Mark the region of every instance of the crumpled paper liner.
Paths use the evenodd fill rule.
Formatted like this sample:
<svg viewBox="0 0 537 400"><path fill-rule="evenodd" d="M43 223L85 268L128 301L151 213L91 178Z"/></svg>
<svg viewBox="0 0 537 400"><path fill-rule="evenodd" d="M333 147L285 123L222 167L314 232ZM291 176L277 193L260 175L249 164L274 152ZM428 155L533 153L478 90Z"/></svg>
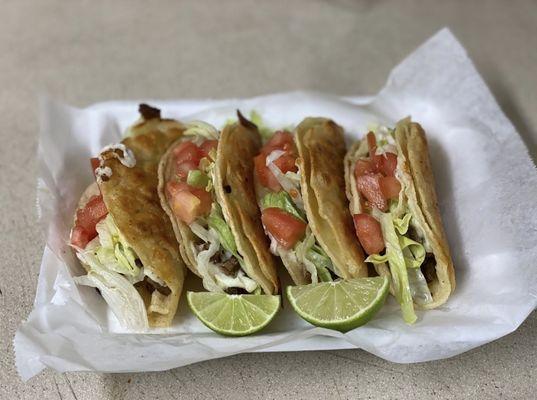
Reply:
<svg viewBox="0 0 537 400"><path fill-rule="evenodd" d="M184 120L203 119L220 127L239 107L245 114L254 108L274 128L298 123L304 117L314 115L330 117L346 128L349 140L360 137L370 122L391 124L408 115L423 125L428 135L440 206L456 269L457 289L444 307L419 314L419 321L413 326L405 325L393 298L368 325L345 334L311 326L296 316L287 303L268 329L260 334L242 338L224 338L208 330L190 313L183 296L173 327L146 334L129 333L122 330L102 299L93 289L74 285L71 276L83 273L66 244L78 198L92 178L88 160L106 144L119 141L123 130L137 118L137 101L110 102L98 104L83 110L75 109L47 99L41 100L41 129L39 139L38 211L41 222L48 232L33 310L14 337L18 372L25 381L47 367L60 371L95 371L118 372L163 370L243 352L360 348L390 361L408 363L452 357L514 331L537 305L537 206L537 173L519 136L496 102L462 47L448 30L444 29L431 38L393 70L386 85L377 96L365 98L345 98L310 92L292 92L244 100L210 100L146 101L161 108L164 116ZM200 288L199 281L190 277L185 289Z"/></svg>

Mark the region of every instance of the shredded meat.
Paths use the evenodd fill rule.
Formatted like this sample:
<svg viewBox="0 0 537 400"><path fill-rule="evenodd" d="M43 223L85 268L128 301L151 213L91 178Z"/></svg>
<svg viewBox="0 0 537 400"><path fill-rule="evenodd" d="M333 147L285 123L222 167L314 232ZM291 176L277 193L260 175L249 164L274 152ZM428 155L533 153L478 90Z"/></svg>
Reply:
<svg viewBox="0 0 537 400"><path fill-rule="evenodd" d="M417 232L413 226L409 226L408 229L406 236L407 236L411 239L420 243L422 242L417 233Z"/></svg>
<svg viewBox="0 0 537 400"><path fill-rule="evenodd" d="M234 257L230 258L221 264L223 265L221 265L224 270L224 272L231 276L235 274L235 272L237 272L240 267L238 260Z"/></svg>
<svg viewBox="0 0 537 400"><path fill-rule="evenodd" d="M430 283L436 279L436 260L434 254L430 253L427 253L424 261L420 268L424 275L427 282L428 283Z"/></svg>
<svg viewBox="0 0 537 400"><path fill-rule="evenodd" d="M143 281L146 285L146 288L152 293L155 289L156 290L160 293L165 296L171 295L171 291L169 287L160 285L160 284L154 281L147 276L146 276Z"/></svg>
<svg viewBox="0 0 537 400"><path fill-rule="evenodd" d="M228 294L237 294L235 295L244 294L248 294L248 293L245 289L241 288L237 288L233 287L235 288L228 288L224 291Z"/></svg>

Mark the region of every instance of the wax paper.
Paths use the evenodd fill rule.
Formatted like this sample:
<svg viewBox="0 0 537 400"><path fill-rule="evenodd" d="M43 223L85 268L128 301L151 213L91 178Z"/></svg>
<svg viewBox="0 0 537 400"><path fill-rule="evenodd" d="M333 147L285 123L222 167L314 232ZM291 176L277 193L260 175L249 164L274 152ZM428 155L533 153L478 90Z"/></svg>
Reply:
<svg viewBox="0 0 537 400"><path fill-rule="evenodd" d="M360 348L392 362L411 363L450 357L494 340L515 330L537 305L537 209L534 203L537 196L537 173L525 147L514 127L503 113L462 47L449 30L444 28L393 69L385 86L375 97L344 97L304 91L271 95L249 99L160 101L148 99L100 103L85 109L77 109L46 98L41 99L39 143L38 214L47 236L33 311L20 327L15 338L17 368L22 379L28 379L47 367L60 371L78 370L115 372L163 370L243 352L288 351ZM173 327L144 333L134 333L123 330L95 290L74 285L72 277L84 273L66 243L79 197L92 178L88 160L106 144L119 141L125 128L138 118L136 105L142 100L162 109L163 116L187 121L199 118L221 127L239 108L245 115L254 108L271 128L298 124L306 115L331 117L345 128L349 142L362 136L369 123L391 124L409 115L424 126L428 136L440 207L450 245L456 272L457 288L447 303L436 310L418 313L420 320L413 326L404 324L397 304L393 299L366 325L345 334L313 327L296 316L287 303L270 326L260 334L241 338L226 338L209 331L189 311L183 295ZM200 289L199 281L190 275L185 289Z"/></svg>

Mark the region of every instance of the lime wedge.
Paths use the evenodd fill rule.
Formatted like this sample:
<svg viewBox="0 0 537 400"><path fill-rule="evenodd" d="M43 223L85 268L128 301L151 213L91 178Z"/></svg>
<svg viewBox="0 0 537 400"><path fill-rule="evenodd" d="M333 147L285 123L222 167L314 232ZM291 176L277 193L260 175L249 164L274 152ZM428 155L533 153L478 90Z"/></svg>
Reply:
<svg viewBox="0 0 537 400"><path fill-rule="evenodd" d="M212 330L220 334L230 336L243 336L252 334L260 330L270 323L279 309L280 305L280 296L276 295L232 295L220 293L202 292L191 292L190 290L187 294L187 300L190 308L200 321Z"/></svg>
<svg viewBox="0 0 537 400"><path fill-rule="evenodd" d="M286 291L289 301L296 312L304 319L314 325L345 332L367 323L380 309L384 303L389 291L389 285L387 277L375 277L371 278L360 278L348 280L342 280L299 286L289 286Z"/></svg>

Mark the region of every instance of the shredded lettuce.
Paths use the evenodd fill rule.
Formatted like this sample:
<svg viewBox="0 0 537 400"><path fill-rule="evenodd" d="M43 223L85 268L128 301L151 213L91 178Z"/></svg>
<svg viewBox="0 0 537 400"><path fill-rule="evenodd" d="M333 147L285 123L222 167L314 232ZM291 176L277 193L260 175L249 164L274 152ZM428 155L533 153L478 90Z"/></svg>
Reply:
<svg viewBox="0 0 537 400"><path fill-rule="evenodd" d="M187 184L194 187L199 188L203 188L207 187L209 183L209 176L200 170L190 170L188 173L187 180Z"/></svg>
<svg viewBox="0 0 537 400"><path fill-rule="evenodd" d="M273 174L282 187L291 197L296 206L303 211L304 206L300 188L300 176L296 173L289 171L284 174L274 162L286 152L280 150L273 150L266 158L266 165Z"/></svg>
<svg viewBox="0 0 537 400"><path fill-rule="evenodd" d="M306 256L311 262L313 262L317 270L318 275L321 282L328 282L333 280L329 270L333 270L333 265L330 259L321 247L315 244L307 251Z"/></svg>
<svg viewBox="0 0 537 400"><path fill-rule="evenodd" d="M211 212L208 218L208 223L209 227L213 229L217 232L220 242L225 249L237 257L241 258L238 253L234 237L230 228L226 222L223 218L222 212L219 203L213 203L212 207Z"/></svg>
<svg viewBox="0 0 537 400"><path fill-rule="evenodd" d="M98 288L106 302L119 321L121 325L129 329L140 331L144 330L148 328L148 322L146 309L143 300L131 281L124 276L102 264L100 261L96 250L100 247L99 238L97 237L82 251L77 252L77 256L80 260L89 270L87 275L73 278L77 284L94 287Z"/></svg>
<svg viewBox="0 0 537 400"><path fill-rule="evenodd" d="M106 269L125 275L133 284L143 279L143 274L140 267L136 266L136 261L137 257L134 251L120 232L115 223L111 214L108 214L103 220L96 224L96 228L98 235L98 245L94 250L99 261Z"/></svg>
<svg viewBox="0 0 537 400"><path fill-rule="evenodd" d="M380 221L382 231L386 244L386 252L385 256L374 255L367 257L366 262L378 263L387 261L390 269L396 299L400 303L404 321L410 324L414 323L417 318L414 308L405 259L400 243L398 234L396 230L390 213L383 213L375 209L374 210L375 217Z"/></svg>
<svg viewBox="0 0 537 400"><path fill-rule="evenodd" d="M244 260L238 252L235 240L230 228L223 218L222 212L220 207L217 203L213 203L212 209L207 219L208 229L204 228L198 221L193 222L190 226L193 233L209 245L207 249L198 252L194 244L192 249L196 255L197 268L203 280L203 285L207 291L222 293L228 288L242 288L250 293L255 291L259 285L253 280L246 275L243 269L239 269L235 276L230 276L227 270L226 272L221 264L214 263L211 258L223 249L226 251L229 257L235 257L242 268L244 265Z"/></svg>
<svg viewBox="0 0 537 400"><path fill-rule="evenodd" d="M390 213L382 213L374 208L374 215L380 222L384 239L386 243L386 251L384 255L374 254L367 257L365 261L375 264L389 263L395 295L402 308L404 320L408 323L413 323L417 318L414 312L412 301L422 305L432 302L432 297L426 281L420 268L425 259L426 251L423 245L405 236L408 230L411 219L411 214L407 212L402 218L396 218Z"/></svg>
<svg viewBox="0 0 537 400"><path fill-rule="evenodd" d="M183 133L184 135L193 136L202 136L205 138L213 140L215 139L218 140L219 138L219 131L213 126L205 122L201 121L193 121L187 124L187 129Z"/></svg>
<svg viewBox="0 0 537 400"><path fill-rule="evenodd" d="M306 222L305 216L303 212L296 207L293 201L288 193L284 191L278 192L270 192L265 195L262 200L262 208L278 208L283 210L294 216L304 222Z"/></svg>

